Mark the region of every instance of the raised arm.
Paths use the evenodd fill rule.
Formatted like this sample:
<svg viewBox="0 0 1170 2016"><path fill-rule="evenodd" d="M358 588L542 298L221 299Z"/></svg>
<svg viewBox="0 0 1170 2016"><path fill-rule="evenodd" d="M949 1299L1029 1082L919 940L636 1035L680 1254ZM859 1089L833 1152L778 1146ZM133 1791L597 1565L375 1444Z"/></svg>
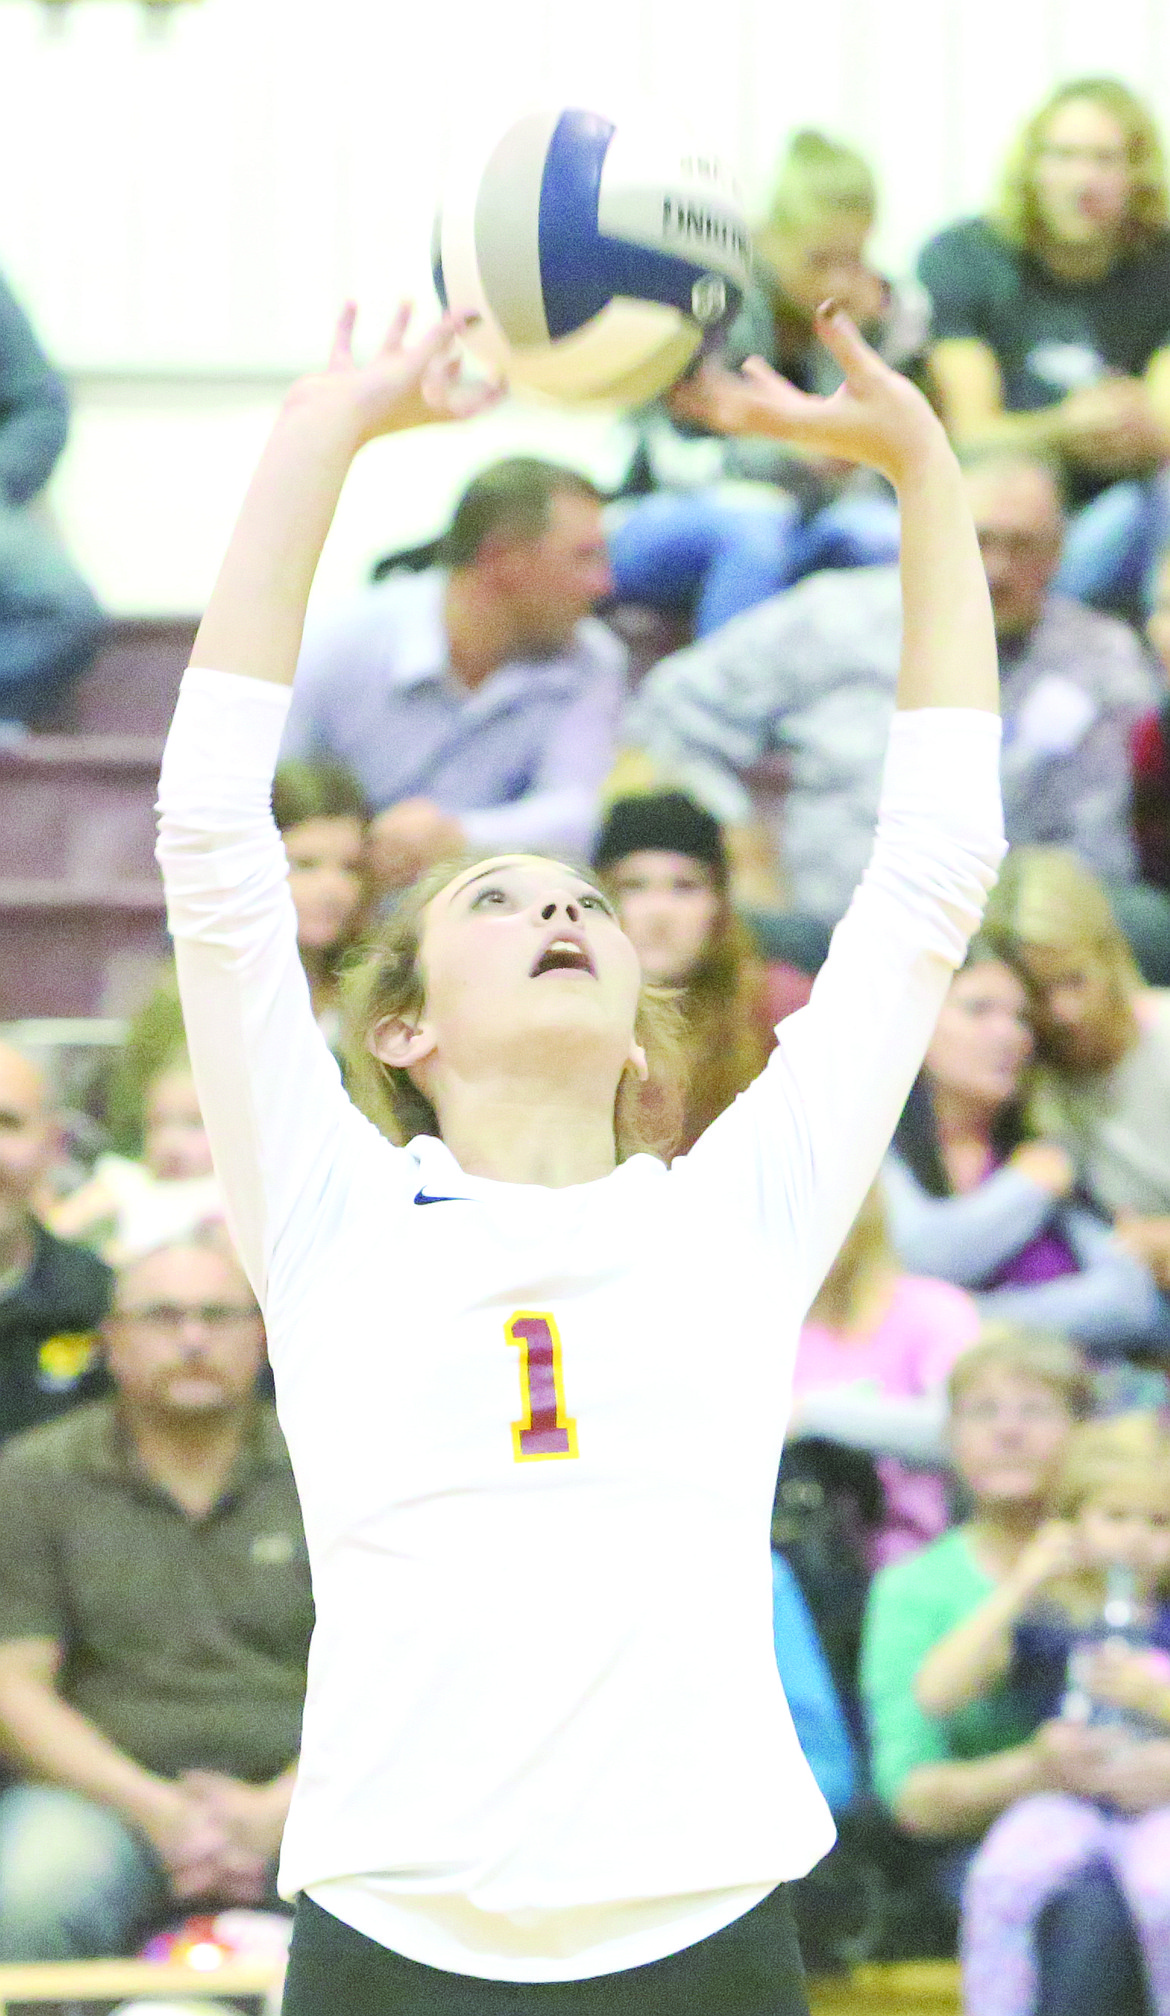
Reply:
<svg viewBox="0 0 1170 2016"><path fill-rule="evenodd" d="M892 481L901 503L903 632L895 718L887 759L875 850L806 1007L780 1026L777 1051L758 1082L710 1128L687 1159L689 1176L755 1222L786 1252L786 1279L799 1299L813 1295L874 1176L925 1051L952 973L961 962L1004 851L998 777L997 661L987 583L958 465L931 407L908 381L882 363L843 316L822 313L818 330L845 372L845 382L828 400L801 393L756 361L740 375L710 373L690 395L731 430L771 431L872 466Z"/></svg>
<svg viewBox="0 0 1170 2016"><path fill-rule="evenodd" d="M167 744L160 787L159 861L163 871L192 1065L233 1232L257 1295L264 1302L275 1243L296 1222L289 1251L306 1259L329 1186L344 1182L362 1145L389 1153L350 1104L313 1015L299 957L283 847L271 815L271 786L311 582L348 468L359 448L374 436L473 409L486 395L459 389L454 348L458 326L448 318L413 348L405 346L405 312L370 365L356 366L351 351L353 311L342 318L329 370L297 384L277 420L245 500L198 636Z"/></svg>
<svg viewBox="0 0 1170 2016"><path fill-rule="evenodd" d="M993 623L985 574L958 464L942 427L925 399L905 378L884 364L835 305L827 302L817 316L815 329L844 372L844 383L829 399L802 393L757 358L748 360L739 375L711 367L675 395L676 403L720 432L770 434L820 453L872 467L889 480L898 495L902 527L903 644L898 693L899 708L962 707L998 713L998 675Z"/></svg>
<svg viewBox="0 0 1170 2016"><path fill-rule="evenodd" d="M299 380L286 401L249 487L193 648L192 664L291 686L312 582L348 471L359 449L371 439L433 421L461 417L486 404L487 393L458 385L457 319L445 316L418 344L405 344L410 310L401 308L383 345L369 365L356 365L351 347L356 311L349 303L339 323L328 370Z"/></svg>

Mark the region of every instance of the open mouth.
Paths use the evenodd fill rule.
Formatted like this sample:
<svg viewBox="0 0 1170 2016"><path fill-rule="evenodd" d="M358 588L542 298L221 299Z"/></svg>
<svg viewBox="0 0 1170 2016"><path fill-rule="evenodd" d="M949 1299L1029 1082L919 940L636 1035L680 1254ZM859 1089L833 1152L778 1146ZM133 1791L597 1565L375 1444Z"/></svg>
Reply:
<svg viewBox="0 0 1170 2016"><path fill-rule="evenodd" d="M531 977L537 977L550 972L558 971L583 973L596 978L595 967L584 946L569 938L557 938L545 947L532 969Z"/></svg>

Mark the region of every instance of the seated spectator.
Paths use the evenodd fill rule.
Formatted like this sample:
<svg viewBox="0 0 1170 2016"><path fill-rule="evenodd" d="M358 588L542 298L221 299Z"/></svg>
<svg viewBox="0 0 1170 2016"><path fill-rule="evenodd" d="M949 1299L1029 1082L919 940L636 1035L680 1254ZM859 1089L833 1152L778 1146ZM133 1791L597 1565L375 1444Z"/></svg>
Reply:
<svg viewBox="0 0 1170 2016"><path fill-rule="evenodd" d="M933 305L932 372L950 434L960 449L991 444L1058 455L1076 512L1064 555L1059 586L1068 594L1114 606L1138 601L1164 535L1166 511L1158 475L1170 452L1170 212L1161 144L1152 113L1125 85L1111 78L1086 78L1063 84L1029 120L1009 160L999 201L991 215L950 226L925 246L918 269Z"/></svg>
<svg viewBox="0 0 1170 2016"><path fill-rule="evenodd" d="M358 941L368 915L370 892L366 863L366 832L370 815L357 782L340 764L290 761L278 767L273 783L273 813L289 862L289 886L297 916L297 940L317 1021L333 1049L341 1041L339 977L343 959Z"/></svg>
<svg viewBox="0 0 1170 2016"><path fill-rule="evenodd" d="M54 1236L34 1213L33 1200L43 1188L57 1153L59 1136L42 1073L15 1048L0 1043L0 1440L53 1417L102 1390L97 1331L109 1305L112 1282L109 1270L95 1256Z"/></svg>
<svg viewBox="0 0 1170 2016"><path fill-rule="evenodd" d="M1164 676L1164 690L1156 705L1135 723L1131 736L1132 825L1140 873L1145 883L1158 890L1170 892L1170 689L1170 592L1170 548L1163 549L1153 581L1152 605L1147 624L1147 634Z"/></svg>
<svg viewBox="0 0 1170 2016"><path fill-rule="evenodd" d="M948 1514L943 1431L945 1383L953 1362L978 1334L980 1317L971 1296L945 1282L904 1273L890 1243L881 1191L873 1187L811 1308L801 1332L794 1378L794 1405L786 1443L786 1461L808 1436L867 1451L875 1458L883 1503L879 1520L867 1536L868 1567L875 1568L914 1552L945 1530Z"/></svg>
<svg viewBox="0 0 1170 2016"><path fill-rule="evenodd" d="M596 823L598 794L611 763L625 684L625 651L611 631L588 614L611 589L599 496L593 485L572 470L529 458L514 458L486 469L465 491L439 550L440 565L418 573L392 573L347 603L309 616L282 755L341 763L352 773L374 814L370 837L373 872L386 889L402 888L435 862L471 848L586 852Z"/></svg>
<svg viewBox="0 0 1170 2016"><path fill-rule="evenodd" d="M976 1611L933 1647L919 1670L916 1692L921 1705L936 1718L954 1715L1005 1683L1035 1701L1053 1783L1016 1801L994 1822L971 1866L963 1892L964 2008L970 2016L1031 2016L1037 1998L1035 1927L1044 1906L1077 1875L1097 1863L1107 1866L1139 1933L1154 2009L1170 2008L1170 1605L1164 1589L1170 1572L1170 1441L1152 1416L1138 1413L1076 1431L1051 1500L1054 1517L1043 1525L1010 1574Z"/></svg>
<svg viewBox="0 0 1170 2016"><path fill-rule="evenodd" d="M774 442L684 436L685 400L675 399L643 416L642 458L646 473L669 493L642 498L615 518L609 544L618 599L692 609L697 633L703 635L818 568L878 563L897 557L899 518L887 486L853 468L795 455ZM851 314L884 358L899 368L911 368L925 346L927 318L918 290L896 289L867 263L866 249L876 218L876 189L870 168L856 152L816 131L803 130L789 144L756 245L755 281L725 344L726 361L736 367L749 355L760 355L805 391L830 392L839 381L837 367L813 336L813 312L831 294Z"/></svg>
<svg viewBox="0 0 1170 2016"><path fill-rule="evenodd" d="M718 822L679 792L619 798L609 808L594 850L593 863L615 901L624 930L635 945L647 980L679 991L686 1102L679 1148L683 1153L761 1070L774 1040L763 970L747 931L732 911L728 890L728 865Z"/></svg>
<svg viewBox="0 0 1170 2016"><path fill-rule="evenodd" d="M1088 1417L1092 1395L1086 1369L1071 1346L1006 1330L989 1336L958 1359L950 1380L952 1459L971 1503L967 1520L917 1556L886 1568L875 1578L866 1621L861 1674L869 1716L873 1786L906 1834L924 1843L933 1896L953 1907L975 1847L990 1825L1019 1798L1060 1786L1060 1771L1040 1703L1002 1679L952 1714L933 1716L918 1702L915 1685L931 1650L998 1592L1029 1576L1028 1552L1045 1519L1052 1489L1076 1422ZM1072 1874L1040 1925L1041 2006L1062 2016L1101 2016L1101 1985L1108 1981L1110 2016L1142 2010L1141 1978L1130 1920L1108 1873L1095 1870Z"/></svg>
<svg viewBox="0 0 1170 2016"><path fill-rule="evenodd" d="M118 1093L121 1123L130 1130L132 1153L104 1152L97 1157L89 1179L52 1208L48 1221L57 1236L88 1245L114 1266L165 1242L223 1222L223 1205L181 1025L177 996L167 982L131 1030ZM156 1038L170 1024L172 1041L149 1064L132 1097L135 1068L147 1062L143 1031Z"/></svg>
<svg viewBox="0 0 1170 2016"><path fill-rule="evenodd" d="M1032 1110L1044 1132L1076 1160L1080 1185L1096 1207L1116 1222L1121 1243L1146 1264L1163 1287L1170 1287L1170 990L1145 986L1105 890L1070 854L1037 847L1009 855L985 916L985 932L1027 987L1041 1073Z"/></svg>
<svg viewBox="0 0 1170 2016"><path fill-rule="evenodd" d="M106 626L96 601L64 553L47 517L35 507L65 443L68 423L68 393L62 376L49 364L24 313L6 285L0 279L0 730L8 733L39 724L91 661Z"/></svg>
<svg viewBox="0 0 1170 2016"><path fill-rule="evenodd" d="M989 939L976 937L949 990L920 1074L898 1124L883 1175L894 1243L906 1265L973 1290L984 1316L1058 1330L1087 1347L1113 1354L1126 1344L1170 1340L1170 1311L1143 1262L1118 1247L1108 1217L1079 1199L1076 1148L1033 1136L1026 1121L1026 1069L1033 1047L1026 988Z"/></svg>
<svg viewBox="0 0 1170 2016"><path fill-rule="evenodd" d="M190 1902L256 1904L273 1895L274 1862L295 1769L311 1621L310 1583L295 1488L274 1413L255 1393L265 1354L261 1319L239 1266L222 1241L160 1248L123 1269L105 1336L114 1396L18 1439L0 1458L0 1743L23 1780L0 1797L0 1961L25 1962L123 1953Z"/></svg>
<svg viewBox="0 0 1170 2016"><path fill-rule="evenodd" d="M688 790L729 828L759 821L772 832L791 908L834 923L842 913L868 858L900 651L901 609L898 569L894 566L821 573L757 608L718 634L662 661L644 680L628 711L623 739L647 754L660 781ZM1067 844L1109 880L1124 883L1136 874L1130 823L1129 730L1156 694L1156 675L1129 626L1049 592L1060 549L1061 509L1051 472L1022 454L980 458L967 471L968 494L985 557L1000 654L1005 737L1001 770L1008 841Z"/></svg>

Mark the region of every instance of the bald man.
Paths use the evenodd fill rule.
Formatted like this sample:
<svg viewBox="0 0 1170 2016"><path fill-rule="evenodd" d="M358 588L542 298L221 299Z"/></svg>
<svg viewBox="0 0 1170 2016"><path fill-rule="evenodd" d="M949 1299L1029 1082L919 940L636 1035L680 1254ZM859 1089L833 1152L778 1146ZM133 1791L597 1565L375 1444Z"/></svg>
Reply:
<svg viewBox="0 0 1170 2016"><path fill-rule="evenodd" d="M58 1151L59 1131L42 1071L18 1050L0 1043L0 1440L55 1416L104 1389L97 1332L111 1301L112 1272L92 1254L53 1237L34 1215L31 1201Z"/></svg>
<svg viewBox="0 0 1170 2016"><path fill-rule="evenodd" d="M650 670L631 706L622 739L648 754L657 777L686 789L730 827L762 824L773 836L792 908L832 923L843 913L870 852L899 657L901 610L898 569L894 566L831 571L812 576ZM1060 497L1052 471L1035 458L995 451L970 462L966 479L988 577L1000 654L1004 735L1001 779L1008 841L1069 846L1111 885L1131 884L1138 871L1130 829L1128 735L1136 716L1155 704L1161 687L1143 646L1129 626L1052 592L1065 529Z"/></svg>

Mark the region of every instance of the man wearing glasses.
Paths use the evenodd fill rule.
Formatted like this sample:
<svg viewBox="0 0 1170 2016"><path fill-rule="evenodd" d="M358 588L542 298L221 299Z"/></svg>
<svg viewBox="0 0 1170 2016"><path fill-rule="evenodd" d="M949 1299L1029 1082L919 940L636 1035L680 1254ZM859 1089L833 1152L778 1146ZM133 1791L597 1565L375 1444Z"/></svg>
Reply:
<svg viewBox="0 0 1170 2016"><path fill-rule="evenodd" d="M113 1394L12 1440L0 1460L0 1742L21 1778L0 1796L0 1962L77 1958L125 1952L188 1905L260 1904L272 1897L276 1854L295 1766L312 1614L310 1584L295 1488L273 1410L256 1390L266 1351L260 1315L238 1262L220 1239L157 1248L123 1269L103 1338Z"/></svg>

